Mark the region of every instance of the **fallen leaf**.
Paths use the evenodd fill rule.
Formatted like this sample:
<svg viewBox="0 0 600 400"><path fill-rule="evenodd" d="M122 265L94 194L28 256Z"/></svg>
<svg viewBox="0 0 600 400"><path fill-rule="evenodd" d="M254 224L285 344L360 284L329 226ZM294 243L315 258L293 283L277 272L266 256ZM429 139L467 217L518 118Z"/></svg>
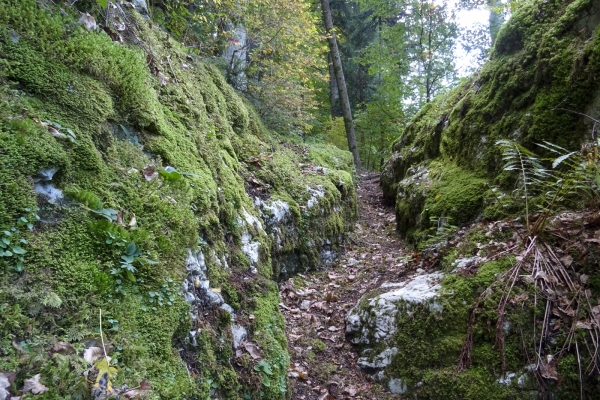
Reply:
<svg viewBox="0 0 600 400"><path fill-rule="evenodd" d="M338 331L341 329L335 326L330 326L328 329L329 331L334 332Z"/></svg>
<svg viewBox="0 0 600 400"><path fill-rule="evenodd" d="M135 216L135 214L133 214L131 219L128 225L130 227L135 227L137 224L137 220Z"/></svg>
<svg viewBox="0 0 600 400"><path fill-rule="evenodd" d="M16 376L16 374L11 372L3 371L4 372L0 372L0 400L10 399L10 394L7 389L13 382Z"/></svg>
<svg viewBox="0 0 600 400"><path fill-rule="evenodd" d="M246 341L243 344L244 348L246 349L253 359L261 359L262 357L260 350L256 344L252 342Z"/></svg>
<svg viewBox="0 0 600 400"><path fill-rule="evenodd" d="M589 275L582 274L579 278L580 278L581 283L586 284L589 278Z"/></svg>
<svg viewBox="0 0 600 400"><path fill-rule="evenodd" d="M53 347L51 351L53 353L68 354L72 354L76 352L74 348L70 343L66 342L57 342Z"/></svg>
<svg viewBox="0 0 600 400"><path fill-rule="evenodd" d="M325 300L328 302L335 302L339 300L339 297L333 294L333 293L329 291L326 293Z"/></svg>
<svg viewBox="0 0 600 400"><path fill-rule="evenodd" d="M41 375L37 374L31 378L25 379L23 388L20 390L25 393L30 392L34 394L41 394L46 392L50 389L39 382Z"/></svg>
<svg viewBox="0 0 600 400"><path fill-rule="evenodd" d="M117 42L122 43L123 41L122 37L116 32L109 28L110 27L103 26L102 28L108 35L113 41Z"/></svg>
<svg viewBox="0 0 600 400"><path fill-rule="evenodd" d="M311 306L311 302L308 300L303 300L300 305L299 308L302 310L308 310Z"/></svg>
<svg viewBox="0 0 600 400"><path fill-rule="evenodd" d="M567 267L570 267L573 262L573 257L569 255L567 255L563 257L559 260Z"/></svg>
<svg viewBox="0 0 600 400"><path fill-rule="evenodd" d="M97 29L97 25L95 20L93 16L86 12L87 13L82 14L78 22L78 23L83 25L84 26L86 30L91 31Z"/></svg>
<svg viewBox="0 0 600 400"><path fill-rule="evenodd" d="M596 305L598 306L593 307L591 311L595 319L597 324L600 325L600 305Z"/></svg>
<svg viewBox="0 0 600 400"><path fill-rule="evenodd" d="M166 77L162 72L158 71L157 74L156 74L160 81L161 86L166 86L167 82L170 82L170 78Z"/></svg>
<svg viewBox="0 0 600 400"><path fill-rule="evenodd" d="M541 376L546 379L549 379L557 381L559 380L559 376L557 370L557 364L556 360L554 360L552 356L548 356L547 359L543 360L540 364L539 368Z"/></svg>
<svg viewBox="0 0 600 400"><path fill-rule="evenodd" d="M353 386L349 386L349 387L344 388L343 392L351 397L355 397L357 393L358 389L357 388Z"/></svg>
<svg viewBox="0 0 600 400"><path fill-rule="evenodd" d="M154 167L150 165L147 165L142 171L142 173L144 177L147 181L151 181L158 177L159 174L158 173Z"/></svg>
<svg viewBox="0 0 600 400"><path fill-rule="evenodd" d="M61 139L65 138L66 136L58 131L55 127L51 126L48 126L47 128L49 133L53 135L55 137Z"/></svg>
<svg viewBox="0 0 600 400"><path fill-rule="evenodd" d="M109 364L110 360L104 357L94 362L94 367L98 372L96 380L91 391L92 399L97 400L107 398L116 394L116 390L113 388L112 381L116 375L117 369Z"/></svg>
<svg viewBox="0 0 600 400"><path fill-rule="evenodd" d="M591 330L592 328L592 323L586 320L580 320L576 322L576 327L580 329L586 329Z"/></svg>
<svg viewBox="0 0 600 400"><path fill-rule="evenodd" d="M99 357L103 356L103 350L99 347L92 346L94 347L85 348L83 355L84 360L88 362L89 364L93 364Z"/></svg>
<svg viewBox="0 0 600 400"><path fill-rule="evenodd" d="M123 393L122 396L129 399L137 398L141 398L142 396L146 395L148 391L152 390L152 389L149 383L144 379L140 384L138 387L130 389Z"/></svg>
<svg viewBox="0 0 600 400"><path fill-rule="evenodd" d="M121 226L125 226L124 223L123 217L123 213L122 212L118 212L117 214L116 223Z"/></svg>

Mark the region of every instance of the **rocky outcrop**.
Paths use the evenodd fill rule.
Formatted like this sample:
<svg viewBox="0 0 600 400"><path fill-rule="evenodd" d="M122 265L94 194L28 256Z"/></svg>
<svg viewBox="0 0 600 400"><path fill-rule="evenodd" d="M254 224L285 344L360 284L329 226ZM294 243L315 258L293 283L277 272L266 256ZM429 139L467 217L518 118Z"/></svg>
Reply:
<svg viewBox="0 0 600 400"><path fill-rule="evenodd" d="M536 145L545 141L576 151L584 139L590 139L593 125L598 113L597 107L600 85L598 81L600 49L597 28L600 18L600 4L597 0L553 1L532 1L522 5L500 31L488 62L475 74L450 92L437 98L422 109L407 127L394 145L394 153L387 162L381 177L383 191L389 202L395 203L399 230L403 235L416 240L442 218L454 225L459 225L483 215L485 192L489 189L484 183L510 188L512 181L501 173L502 163L496 143L499 139L512 139L537 153L545 151Z"/></svg>
<svg viewBox="0 0 600 400"><path fill-rule="evenodd" d="M98 309L102 309L104 338L114 349L111 355L121 382L148 380L152 387L150 398L176 399L191 398L287 398L288 355L276 281L282 275L312 269L331 261L357 216L351 155L332 146L299 144L291 136L266 130L252 107L227 85L219 69L189 52L128 5L115 9L120 23L118 33L80 24L77 10L32 0L16 1L0 1L0 233L3 246L0 267L5 272L0 288L0 370L17 372L17 383L40 372L41 382L49 384L51 398L72 398L89 390L79 368L85 338L99 337ZM49 351L56 342L71 343L78 351L61 358ZM132 5L145 12L145 2L139 0Z"/></svg>

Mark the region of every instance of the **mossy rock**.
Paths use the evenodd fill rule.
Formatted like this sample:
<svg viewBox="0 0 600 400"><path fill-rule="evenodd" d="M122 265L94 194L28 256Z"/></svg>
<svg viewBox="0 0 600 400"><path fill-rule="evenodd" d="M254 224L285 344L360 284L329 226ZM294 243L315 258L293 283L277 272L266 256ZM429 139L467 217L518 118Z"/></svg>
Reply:
<svg viewBox="0 0 600 400"><path fill-rule="evenodd" d="M585 113L596 119L600 85L597 77L600 72L600 38L597 33L600 20L600 4L597 0L549 1L535 0L522 5L501 29L492 50L490 59L479 71L452 90L437 97L416 115L393 145L394 153L386 163L381 179L384 195L390 203L395 203L402 188L400 182L409 178L412 170L419 165L428 164L435 160L442 165L452 165L479 179L486 179L493 185L500 176L503 183L501 155L495 144L499 139L512 139L544 157L545 151L536 145L545 141L573 150L578 149L582 141L590 137L593 121L577 113ZM413 216L406 226L399 220L399 228L403 234L413 235L424 227L418 226L422 220ZM425 199L417 199L422 205L409 207L412 214L420 215L425 206ZM407 205L399 205L402 214ZM471 219L480 214L472 213Z"/></svg>
<svg viewBox="0 0 600 400"><path fill-rule="evenodd" d="M323 250L334 251L357 218L351 154L327 145L300 145L285 136L266 129L252 106L228 85L219 69L191 54L166 34L133 11L128 16L128 27L143 44L115 43L102 29L89 32L77 22L81 14L76 10L30 0L0 0L0 232L20 254L0 258L3 277L0 283L0 370L17 372L17 386L38 372L50 390L39 399L75 398L90 395L82 374L88 366L82 361L83 339L99 338L99 309L103 309L103 337L116 348L111 355L119 372L114 384L136 386L144 378L151 383L150 399L205 399L212 394L224 398L289 399L287 385L288 355L277 285L282 259L294 253L303 259L302 269L318 268ZM233 363L232 320L227 309L202 302L210 293L224 295L251 339L257 342L270 369L269 386L253 365ZM277 247L276 237L267 225L268 217L257 204L283 200L290 206L290 220L281 227L282 247ZM190 252L203 255L207 288L192 280L193 301L183 296L181 283L190 279L186 266ZM148 69L147 58L171 61L166 85ZM67 357L49 352L57 341L72 342L78 352ZM63 193L53 200L35 191L37 184ZM310 190L319 187L323 194L309 209ZM328 173L303 171L304 166L327 168ZM53 175L40 176L40 172L52 168Z"/></svg>

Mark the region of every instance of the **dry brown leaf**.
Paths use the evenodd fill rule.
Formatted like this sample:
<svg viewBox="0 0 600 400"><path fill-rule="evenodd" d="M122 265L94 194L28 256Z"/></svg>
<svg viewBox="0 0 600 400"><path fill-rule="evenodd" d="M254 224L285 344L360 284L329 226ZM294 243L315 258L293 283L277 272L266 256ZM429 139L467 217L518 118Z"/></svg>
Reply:
<svg viewBox="0 0 600 400"><path fill-rule="evenodd" d="M600 305L596 305L598 306L593 307L591 311L592 311L592 314L595 319L597 324L600 325Z"/></svg>
<svg viewBox="0 0 600 400"><path fill-rule="evenodd" d="M541 362L539 367L540 373L543 378L558 381L559 379L559 375L557 371L557 362L551 356L547 356L549 357Z"/></svg>
<svg viewBox="0 0 600 400"><path fill-rule="evenodd" d="M66 342L57 342L54 346L51 351L53 353L68 354L72 354L76 352L74 348L70 343Z"/></svg>
<svg viewBox="0 0 600 400"><path fill-rule="evenodd" d="M247 341L245 341L244 343L243 341L243 346L253 359L257 360L262 358L262 355L259 348L255 343Z"/></svg>
<svg viewBox="0 0 600 400"><path fill-rule="evenodd" d="M590 321L584 320L580 320L576 322L576 327L580 329L586 329L591 330L592 328L592 324Z"/></svg>
<svg viewBox="0 0 600 400"><path fill-rule="evenodd" d="M154 167L150 165L147 165L142 171L142 173L144 177L147 181L151 181L158 177L159 174L158 173Z"/></svg>
<svg viewBox="0 0 600 400"><path fill-rule="evenodd" d="M82 14L78 22L78 23L83 25L84 26L86 30L91 31L97 29L97 25L95 20L93 16L86 12Z"/></svg>
<svg viewBox="0 0 600 400"><path fill-rule="evenodd" d="M138 387L130 389L123 393L122 396L129 399L140 398L141 398L149 393L148 392L152 389L149 383L144 379L140 384Z"/></svg>
<svg viewBox="0 0 600 400"><path fill-rule="evenodd" d="M37 374L31 378L25 379L23 388L20 390L25 393L30 392L34 394L41 394L46 392L50 389L39 382L41 375Z"/></svg>
<svg viewBox="0 0 600 400"><path fill-rule="evenodd" d="M166 86L167 82L170 82L170 78L166 77L162 72L158 71L157 74L156 74L160 81L161 86Z"/></svg>
<svg viewBox="0 0 600 400"><path fill-rule="evenodd" d="M326 294L325 299L327 302L337 302L339 299L339 297L334 294L330 291L329 290Z"/></svg>
<svg viewBox="0 0 600 400"><path fill-rule="evenodd" d="M567 255L563 257L559 260L566 266L564 267L570 267L573 262L573 257L569 255Z"/></svg>
<svg viewBox="0 0 600 400"><path fill-rule="evenodd" d="M104 354L103 350L99 347L94 346L87 348L84 351L83 356L84 360L88 362L89 364L93 364L97 359L104 355Z"/></svg>
<svg viewBox="0 0 600 400"><path fill-rule="evenodd" d="M358 391L358 389L354 386L351 386L344 388L343 392L351 397L355 397Z"/></svg>

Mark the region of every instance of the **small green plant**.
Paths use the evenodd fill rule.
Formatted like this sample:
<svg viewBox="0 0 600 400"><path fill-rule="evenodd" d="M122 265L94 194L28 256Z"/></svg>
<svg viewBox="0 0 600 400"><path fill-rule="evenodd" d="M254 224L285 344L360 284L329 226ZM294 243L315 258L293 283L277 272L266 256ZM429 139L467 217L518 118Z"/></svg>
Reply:
<svg viewBox="0 0 600 400"><path fill-rule="evenodd" d="M254 366L254 370L258 372L262 375L262 385L266 387L270 387L271 386L271 382L269 378L269 377L273 375L273 372L271 367L270 364L263 360L262 359L259 363Z"/></svg>
<svg viewBox="0 0 600 400"><path fill-rule="evenodd" d="M173 167L169 166L168 166L163 170L157 170L157 171L162 178L166 181L172 181L172 182L180 180L183 176L198 177L199 177L199 175L191 173L178 171L178 170Z"/></svg>
<svg viewBox="0 0 600 400"><path fill-rule="evenodd" d="M0 257L9 260L8 264L13 264L13 269L17 272L22 272L24 269L24 256L28 251L22 246L26 246L30 243L23 237L23 233L19 228L26 227L29 231L33 230L34 222L41 218L37 215L38 208L36 207L35 212L28 208L23 209L26 213L17 220L16 226L3 231L0 237Z"/></svg>
<svg viewBox="0 0 600 400"><path fill-rule="evenodd" d="M118 211L108 208L110 209L90 210L94 213L103 217L112 222L116 222L117 220Z"/></svg>
<svg viewBox="0 0 600 400"><path fill-rule="evenodd" d="M166 282L161 285L161 289L158 291L152 291L148 292L148 301L151 305L151 310L156 311L157 309L156 305L161 307L165 305L172 306L179 289L177 284L174 283L172 279L168 278ZM142 306L142 311L147 311L147 306Z"/></svg>
<svg viewBox="0 0 600 400"><path fill-rule="evenodd" d="M502 157L505 163L504 170L509 172L514 171L518 173L517 186L511 196L524 204L526 228L530 234L535 235L542 231L550 215L562 204L573 198L579 204L581 204L581 195L589 198L598 196L598 187L600 183L600 173L598 151L600 147L600 140L583 146L582 151L569 151L561 147L548 142L544 142L537 145L557 157L541 159L532 152L514 141L506 140L501 140L496 143L502 152ZM506 204L511 199L494 188L492 192L496 197L499 204ZM536 211L540 214L535 223L530 223L531 207L535 198L537 207ZM544 163L551 165L552 169L545 167Z"/></svg>
<svg viewBox="0 0 600 400"><path fill-rule="evenodd" d="M132 282L137 282L134 274L137 270L133 263L138 263L139 265L152 264L157 264L157 262L145 257L140 257L141 253L141 249L132 240L125 249L125 254L121 255L120 268L114 268L111 270L111 274L123 279L125 278Z"/></svg>

